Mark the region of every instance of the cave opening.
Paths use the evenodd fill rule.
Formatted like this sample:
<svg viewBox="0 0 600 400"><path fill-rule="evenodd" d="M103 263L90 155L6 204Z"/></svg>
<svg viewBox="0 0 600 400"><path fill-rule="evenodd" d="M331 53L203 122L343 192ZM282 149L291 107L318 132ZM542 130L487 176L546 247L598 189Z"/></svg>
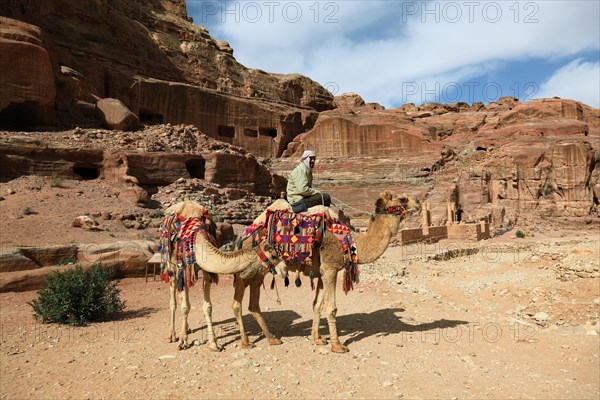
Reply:
<svg viewBox="0 0 600 400"><path fill-rule="evenodd" d="M83 180L94 180L98 178L100 174L99 169L98 167L92 167L76 165L74 166L73 167L73 174Z"/></svg>
<svg viewBox="0 0 600 400"><path fill-rule="evenodd" d="M188 172L192 178L205 179L205 160L200 158L196 159L192 159L185 161L185 165Z"/></svg>
<svg viewBox="0 0 600 400"><path fill-rule="evenodd" d="M259 128L259 135L262 136L268 136L273 138L277 137L277 129L273 128L268 128L263 127Z"/></svg>

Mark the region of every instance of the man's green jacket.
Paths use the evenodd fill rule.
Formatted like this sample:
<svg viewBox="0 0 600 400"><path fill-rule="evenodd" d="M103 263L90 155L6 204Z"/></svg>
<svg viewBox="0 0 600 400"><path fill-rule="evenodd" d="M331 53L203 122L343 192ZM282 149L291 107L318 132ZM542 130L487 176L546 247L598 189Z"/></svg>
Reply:
<svg viewBox="0 0 600 400"><path fill-rule="evenodd" d="M287 190L287 199L289 203L294 203L299 201L306 197L319 193L319 191L311 187L313 178L311 168L303 162L300 162L291 173L288 179Z"/></svg>

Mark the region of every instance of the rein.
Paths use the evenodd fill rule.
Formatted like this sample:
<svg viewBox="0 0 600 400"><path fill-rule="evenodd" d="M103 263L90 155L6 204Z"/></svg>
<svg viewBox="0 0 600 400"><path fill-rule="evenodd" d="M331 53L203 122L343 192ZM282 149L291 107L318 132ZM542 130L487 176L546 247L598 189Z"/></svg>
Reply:
<svg viewBox="0 0 600 400"><path fill-rule="evenodd" d="M336 201L336 204L340 204L345 206L345 207L356 211L362 214L370 216L381 215L391 215L400 216L403 220L405 217L406 209L400 205L391 206L384 209L377 209L375 213L370 212L351 206L332 196L331 195L331 199ZM341 209L343 208L339 207Z"/></svg>

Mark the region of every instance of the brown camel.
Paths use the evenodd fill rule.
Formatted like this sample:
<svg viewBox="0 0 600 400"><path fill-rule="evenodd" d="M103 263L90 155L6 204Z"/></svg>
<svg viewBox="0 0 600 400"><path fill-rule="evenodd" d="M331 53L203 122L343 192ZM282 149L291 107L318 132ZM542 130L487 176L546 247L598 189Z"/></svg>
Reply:
<svg viewBox="0 0 600 400"><path fill-rule="evenodd" d="M260 243L256 249L247 248L229 253L222 252L214 246L208 238L199 233L195 237L195 264L199 266L203 273L203 293L204 297L203 310L207 325L209 347L213 350L219 351L223 348L217 343L212 322L212 306L210 297L211 279L209 274L231 274L252 275L259 271L263 275L270 271L283 277L287 276L287 268L284 262L277 257L272 246L265 242ZM206 217L206 211L200 204L189 201L185 201L168 208L165 213L167 216L164 229L169 239L169 245L168 257L163 253L165 265L169 270L171 322L171 327L169 339L172 342L179 340L179 349L189 348L188 339L189 328L188 321L188 316L190 308L189 291L189 286L195 275L194 266L188 266L186 260L178 259L173 241L175 228L170 217L179 215L186 219ZM176 293L178 284L175 279L182 273L181 292L182 324L179 339L177 339L175 329L175 314L177 306L177 298ZM209 226L213 221L206 220ZM182 269L179 274L177 269Z"/></svg>
<svg viewBox="0 0 600 400"><path fill-rule="evenodd" d="M313 256L303 264L297 265L292 264L288 265L288 271L299 271L308 276L312 270L313 276L317 277L316 291L313 303L313 321L311 333L312 343L316 345L326 345L326 340L319 335L319 324L322 310L325 309L330 335L331 351L338 353L348 352L348 348L340 342L337 332L336 319L337 308L336 303L336 285L338 272L343 269L344 255L342 246L335 235L326 230L320 245L313 250ZM415 211L420 209L420 204L414 199L406 195L399 196L392 191L384 190L375 203L376 212L372 216L366 232L355 234L358 259L358 264L371 263L378 259L385 251L393 237L397 234L402 220L401 211ZM241 303L243 296L243 287L236 287L236 296L234 300L234 307L236 302ZM252 291L257 291L263 280L256 278L249 283ZM247 249L251 247L251 239L243 242L242 249ZM236 316L242 333L241 312L240 317ZM264 214L254 222L264 221Z"/></svg>

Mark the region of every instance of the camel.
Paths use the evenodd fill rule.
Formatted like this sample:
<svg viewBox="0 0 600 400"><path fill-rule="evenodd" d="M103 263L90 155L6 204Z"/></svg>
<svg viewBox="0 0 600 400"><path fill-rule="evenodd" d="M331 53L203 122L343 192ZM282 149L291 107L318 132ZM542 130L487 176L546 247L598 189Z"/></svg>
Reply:
<svg viewBox="0 0 600 400"><path fill-rule="evenodd" d="M288 265L288 272L298 271L308 276L312 270L312 275L317 278L316 291L313 303L313 322L311 332L311 340L314 345L326 345L326 340L319 335L319 324L322 312L324 307L328 323L330 336L331 351L335 353L343 353L348 351L347 347L340 342L337 331L336 318L337 309L336 302L336 292L337 274L343 268L344 256L342 245L335 235L326 230L320 244L314 249L312 258L308 258L304 264L297 265L293 264ZM403 211L416 211L420 209L420 204L414 199L406 195L398 196L395 192L385 189L375 203L376 212L372 216L366 232L355 234L358 259L358 264L372 263L378 259L387 248L391 240L397 233L401 224ZM236 287L236 297L234 301L241 302L243 295L243 288ZM255 278L250 284L252 292L258 289L252 285L260 285L262 280ZM251 247L251 240L245 240L242 245L242 249L247 249ZM264 213L254 221L259 224L264 221ZM280 201L275 208L282 206L287 207ZM237 319L241 327L241 318Z"/></svg>
<svg viewBox="0 0 600 400"><path fill-rule="evenodd" d="M259 243L256 249L249 248L226 253L220 251L205 235L197 234L195 238L195 263L203 272L203 313L206 320L209 346L212 350L220 351L224 348L217 343L212 322L212 305L210 297L210 291L212 280L210 274L238 274L242 277L252 276L259 271L263 275L270 271L283 277L287 276L287 267L283 261L277 257L272 246L266 242ZM171 326L169 338L170 342L179 341L178 347L180 350L189 347L188 338L189 329L188 316L190 308L189 287L195 276L194 267L189 265L185 260L178 260L171 240L174 236L173 216L181 216L185 218L204 218L209 228L206 232L207 236L214 236L214 228L211 233L210 225L214 226L205 209L200 204L189 201L184 201L168 208L165 213L166 217L163 227L163 235L168 235L169 240L168 258L163 247L163 260L169 272L171 321ZM177 306L176 290L181 285L181 306L182 324L179 339L175 331L175 314ZM173 272L181 267L182 282L176 282L177 277L181 274Z"/></svg>

